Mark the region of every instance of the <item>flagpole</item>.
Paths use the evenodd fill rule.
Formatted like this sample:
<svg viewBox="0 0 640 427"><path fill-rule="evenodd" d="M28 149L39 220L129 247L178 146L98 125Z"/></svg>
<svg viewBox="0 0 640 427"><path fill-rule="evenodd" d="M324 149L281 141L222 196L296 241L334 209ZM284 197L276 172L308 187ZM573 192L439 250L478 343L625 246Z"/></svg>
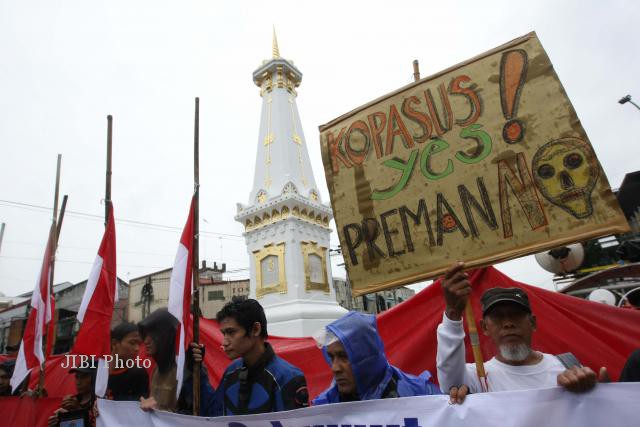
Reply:
<svg viewBox="0 0 640 427"><path fill-rule="evenodd" d="M107 136L107 141L106 178L105 201L105 228L108 220L110 205L111 207L111 188L112 166L112 121L113 123L112 115L108 115L107 118L108 123Z"/></svg>
<svg viewBox="0 0 640 427"><path fill-rule="evenodd" d="M199 315L200 311L199 304L199 210L199 98L195 97L195 104L194 135L194 206L193 229L194 236L192 269L193 275L193 292L192 296L193 314L193 341L199 344ZM199 415L200 403L200 372L201 368L200 363L193 363L193 415Z"/></svg>
<svg viewBox="0 0 640 427"><path fill-rule="evenodd" d="M49 284L47 288L47 294L46 298L50 299L53 295L54 274L55 264L55 254L57 246L58 230L57 225L60 177L61 167L61 154L58 154L57 158L56 177L54 195L54 199L52 223L50 231L52 237L49 239L50 249L50 256L49 263L50 267L49 272ZM43 329L42 345L43 347L44 360L41 364L39 376L38 386L36 394L41 397L46 397L47 395L46 391L44 388L45 367L47 354L47 341L51 339ZM45 306L46 306L49 300L44 300ZM51 313L53 319L55 313Z"/></svg>
<svg viewBox="0 0 640 427"><path fill-rule="evenodd" d="M58 242L64 217L65 212L66 210L66 206L68 198L68 195L64 195L63 198L58 218L57 225L56 243Z"/></svg>
<svg viewBox="0 0 640 427"><path fill-rule="evenodd" d="M68 195L64 195L63 198L60 210L58 217L56 235L56 249L58 244L65 213L68 197ZM52 328L50 341L51 345L55 344L56 337L57 335L55 326L58 319L56 313L52 313L52 319L54 327Z"/></svg>

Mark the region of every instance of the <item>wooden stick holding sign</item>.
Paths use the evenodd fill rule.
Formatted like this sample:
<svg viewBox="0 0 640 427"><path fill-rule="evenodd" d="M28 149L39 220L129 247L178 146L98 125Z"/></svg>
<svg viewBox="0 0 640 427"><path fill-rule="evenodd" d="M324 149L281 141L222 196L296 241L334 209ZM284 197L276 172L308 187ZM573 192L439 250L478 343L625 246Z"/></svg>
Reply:
<svg viewBox="0 0 640 427"><path fill-rule="evenodd" d="M486 376L483 359L477 327L471 299L473 291L469 273L465 272L465 263L458 261L451 266L440 279L440 284L443 294L445 305L445 317L451 321L458 322L465 318L468 331L468 335L472 349L479 383L482 391L488 391ZM461 386L461 384L456 384L456 386Z"/></svg>
<svg viewBox="0 0 640 427"><path fill-rule="evenodd" d="M465 317L469 333L469 337L472 349L478 377L483 392L487 392L488 388L482 352L481 350L479 337L476 324L475 317L470 297L466 302L465 309Z"/></svg>

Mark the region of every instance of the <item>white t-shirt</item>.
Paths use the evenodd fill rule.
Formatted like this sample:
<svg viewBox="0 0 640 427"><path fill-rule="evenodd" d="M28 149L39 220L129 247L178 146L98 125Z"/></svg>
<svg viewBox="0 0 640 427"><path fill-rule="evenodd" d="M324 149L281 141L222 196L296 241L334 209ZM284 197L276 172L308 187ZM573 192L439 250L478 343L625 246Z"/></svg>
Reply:
<svg viewBox="0 0 640 427"><path fill-rule="evenodd" d="M468 385L472 393L483 392L477 375L475 363L465 363L464 331L462 321L452 321L444 314L442 323L437 327L437 372L441 390L446 394L452 386ZM494 358L485 363L485 370L489 391L521 390L552 387L557 385L557 375L567 370L557 357L544 353L541 361L534 365L514 366L503 363Z"/></svg>

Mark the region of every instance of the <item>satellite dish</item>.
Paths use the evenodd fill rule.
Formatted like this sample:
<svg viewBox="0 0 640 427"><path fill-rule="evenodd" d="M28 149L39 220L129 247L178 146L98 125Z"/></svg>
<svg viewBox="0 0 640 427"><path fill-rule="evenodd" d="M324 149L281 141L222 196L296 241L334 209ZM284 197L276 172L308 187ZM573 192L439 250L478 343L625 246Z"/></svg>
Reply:
<svg viewBox="0 0 640 427"><path fill-rule="evenodd" d="M548 251L535 254L536 260L541 267L547 271L556 274L565 274L577 270L584 260L584 247L579 243L557 248Z"/></svg>
<svg viewBox="0 0 640 427"><path fill-rule="evenodd" d="M616 298L614 294L610 291L605 289L596 289L589 294L588 299L590 301L597 302L612 306L616 306Z"/></svg>

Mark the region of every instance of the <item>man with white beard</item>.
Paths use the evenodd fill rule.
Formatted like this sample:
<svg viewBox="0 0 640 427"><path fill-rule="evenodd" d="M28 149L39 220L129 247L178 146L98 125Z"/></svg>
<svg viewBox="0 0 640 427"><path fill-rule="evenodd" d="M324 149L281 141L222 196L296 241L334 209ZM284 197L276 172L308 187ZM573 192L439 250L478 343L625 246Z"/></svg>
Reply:
<svg viewBox="0 0 640 427"><path fill-rule="evenodd" d="M572 392L583 392L592 389L597 382L595 372L588 367L573 366L568 369L558 357L531 349L532 334L536 329L536 319L532 312L527 294L521 288L493 288L488 290L481 296L482 318L480 325L483 333L493 341L498 351L495 357L485 363L488 391L520 390L561 386ZM450 394L452 403L461 403L468 392L475 393L483 391L473 363L465 364L464 332L462 318L466 302L471 292L471 285L465 272L463 263L459 262L449 268L441 282L446 306L442 321L437 330L437 370L440 386L443 392ZM606 380L606 368L600 368L600 380Z"/></svg>

